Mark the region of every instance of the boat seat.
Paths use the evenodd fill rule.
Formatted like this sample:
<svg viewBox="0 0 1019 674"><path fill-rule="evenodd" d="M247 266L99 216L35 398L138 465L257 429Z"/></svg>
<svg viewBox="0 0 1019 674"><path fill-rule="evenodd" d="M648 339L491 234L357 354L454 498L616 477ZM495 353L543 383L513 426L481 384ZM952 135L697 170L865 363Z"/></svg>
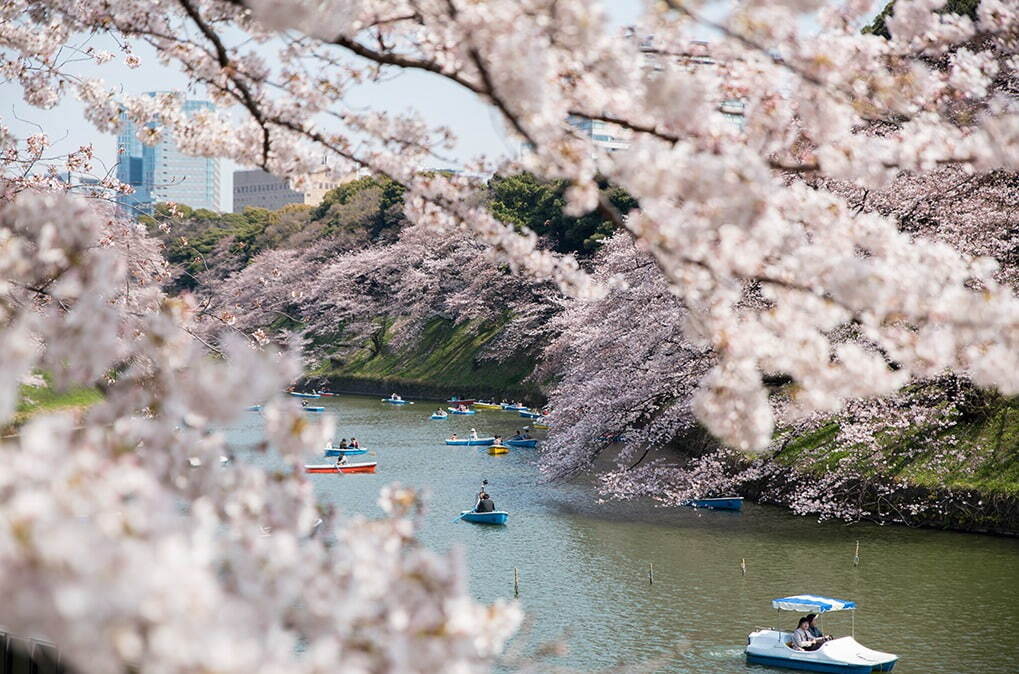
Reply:
<svg viewBox="0 0 1019 674"><path fill-rule="evenodd" d="M791 649L795 651L801 651L801 649L797 647L794 641L790 640L785 642L785 645Z"/></svg>

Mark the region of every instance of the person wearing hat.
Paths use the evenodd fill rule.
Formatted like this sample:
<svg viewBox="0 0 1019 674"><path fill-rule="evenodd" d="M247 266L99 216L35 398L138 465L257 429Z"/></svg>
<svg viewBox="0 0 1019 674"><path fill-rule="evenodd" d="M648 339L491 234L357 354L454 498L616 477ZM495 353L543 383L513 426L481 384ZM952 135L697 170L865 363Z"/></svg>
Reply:
<svg viewBox="0 0 1019 674"><path fill-rule="evenodd" d="M479 438L477 431L473 428L471 428L470 431L470 439L474 440L478 440Z"/></svg>

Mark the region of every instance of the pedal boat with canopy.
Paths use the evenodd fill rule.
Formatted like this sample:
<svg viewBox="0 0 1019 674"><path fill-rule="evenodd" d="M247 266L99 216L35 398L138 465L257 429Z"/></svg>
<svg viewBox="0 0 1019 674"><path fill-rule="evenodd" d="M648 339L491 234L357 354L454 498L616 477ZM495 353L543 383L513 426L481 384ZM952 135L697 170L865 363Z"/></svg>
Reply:
<svg viewBox="0 0 1019 674"><path fill-rule="evenodd" d="M760 629L749 633L746 650L747 663L790 669L821 672L865 674L875 671L891 671L899 658L894 654L873 650L858 643L853 636L840 637L823 643L818 649L810 651L795 648L792 632L773 629ZM772 606L779 610L821 614L840 611L856 611L856 602L808 594L773 599Z"/></svg>

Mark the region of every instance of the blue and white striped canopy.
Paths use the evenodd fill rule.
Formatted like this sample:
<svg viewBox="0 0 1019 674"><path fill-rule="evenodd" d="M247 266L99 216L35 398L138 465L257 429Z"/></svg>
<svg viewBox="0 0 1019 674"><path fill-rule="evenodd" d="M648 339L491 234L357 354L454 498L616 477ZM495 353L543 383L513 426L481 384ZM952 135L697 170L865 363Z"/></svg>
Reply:
<svg viewBox="0 0 1019 674"><path fill-rule="evenodd" d="M856 608L856 602L808 594L803 594L771 600L773 607L777 609L802 612L811 612L821 613L833 611L852 610Z"/></svg>

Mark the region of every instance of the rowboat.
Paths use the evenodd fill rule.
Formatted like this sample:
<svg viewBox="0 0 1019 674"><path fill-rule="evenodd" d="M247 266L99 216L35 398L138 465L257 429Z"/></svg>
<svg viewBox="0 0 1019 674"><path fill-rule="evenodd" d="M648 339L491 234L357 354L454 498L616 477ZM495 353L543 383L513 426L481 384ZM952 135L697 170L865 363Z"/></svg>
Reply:
<svg viewBox="0 0 1019 674"><path fill-rule="evenodd" d="M322 406L303 406L301 409L307 412L323 412L326 408Z"/></svg>
<svg viewBox="0 0 1019 674"><path fill-rule="evenodd" d="M723 510L740 511L742 507L743 501L743 497L725 497L721 498L690 499L681 504L686 505L691 507L718 510Z"/></svg>
<svg viewBox="0 0 1019 674"><path fill-rule="evenodd" d="M303 398L321 398L320 394L316 393L307 393L291 391L289 394L294 397Z"/></svg>
<svg viewBox="0 0 1019 674"><path fill-rule="evenodd" d="M455 445L462 446L466 445L475 446L486 446L494 444L496 438L492 437L487 437L485 438L475 438L477 439L469 438L448 439L444 440L446 445Z"/></svg>
<svg viewBox="0 0 1019 674"><path fill-rule="evenodd" d="M474 399L463 399L455 397L450 397L452 398L446 401L448 404L455 405L472 405L477 401Z"/></svg>
<svg viewBox="0 0 1019 674"><path fill-rule="evenodd" d="M549 424L545 423L536 422L531 425L532 428L538 430L549 430Z"/></svg>
<svg viewBox="0 0 1019 674"><path fill-rule="evenodd" d="M523 405L507 404L501 404L501 408L504 410L515 411L528 410L528 407Z"/></svg>
<svg viewBox="0 0 1019 674"><path fill-rule="evenodd" d="M378 462L365 462L363 463L349 463L338 466L334 464L309 464L305 465L305 473L329 474L338 473L374 473Z"/></svg>
<svg viewBox="0 0 1019 674"><path fill-rule="evenodd" d="M432 414L429 419L436 420L441 420L446 419L448 418L448 414L445 413L441 414Z"/></svg>
<svg viewBox="0 0 1019 674"><path fill-rule="evenodd" d="M262 410L262 406L260 405L251 405L246 408L246 411L250 411L257 412Z"/></svg>
<svg viewBox="0 0 1019 674"><path fill-rule="evenodd" d="M476 411L472 409L468 409L460 410L452 407L448 407L448 412L452 414L467 415L471 415L476 414Z"/></svg>
<svg viewBox="0 0 1019 674"><path fill-rule="evenodd" d="M521 417L535 419L539 418L543 415L539 412L536 412L528 410L529 409L519 410L519 414Z"/></svg>
<svg viewBox="0 0 1019 674"><path fill-rule="evenodd" d="M328 447L324 451L324 456L328 457L347 456L361 455L366 454L368 450L364 448L344 448L346 449Z"/></svg>
<svg viewBox="0 0 1019 674"><path fill-rule="evenodd" d="M324 391L320 391L319 394L321 396L330 397L334 397L340 395L340 394L333 392Z"/></svg>
<svg viewBox="0 0 1019 674"><path fill-rule="evenodd" d="M506 440L506 444L513 447L532 448L537 446L538 439L511 439L507 441Z"/></svg>
<svg viewBox="0 0 1019 674"><path fill-rule="evenodd" d="M505 445L492 445L487 448L488 454L493 455L500 455L509 453L509 447Z"/></svg>
<svg viewBox="0 0 1019 674"><path fill-rule="evenodd" d="M488 402L478 401L473 404L473 406L478 409L497 410L503 409L500 404Z"/></svg>
<svg viewBox="0 0 1019 674"><path fill-rule="evenodd" d="M868 674L874 671L891 671L898 659L896 655L866 648L855 640L855 623L854 619L852 635L826 641L817 650L807 651L795 647L792 632L770 629L759 629L749 634L745 654L748 663L798 670L855 674ZM806 594L774 599L771 604L778 610L794 611L802 615L808 612L820 614L837 611L855 611L856 602Z"/></svg>
<svg viewBox="0 0 1019 674"><path fill-rule="evenodd" d="M508 513L503 511L496 511L481 513L470 510L461 512L460 518L469 522L482 524L505 525L508 519Z"/></svg>
<svg viewBox="0 0 1019 674"><path fill-rule="evenodd" d="M406 400L400 399L387 398L383 398L382 401L383 402L396 405L402 405L411 404L411 402Z"/></svg>

